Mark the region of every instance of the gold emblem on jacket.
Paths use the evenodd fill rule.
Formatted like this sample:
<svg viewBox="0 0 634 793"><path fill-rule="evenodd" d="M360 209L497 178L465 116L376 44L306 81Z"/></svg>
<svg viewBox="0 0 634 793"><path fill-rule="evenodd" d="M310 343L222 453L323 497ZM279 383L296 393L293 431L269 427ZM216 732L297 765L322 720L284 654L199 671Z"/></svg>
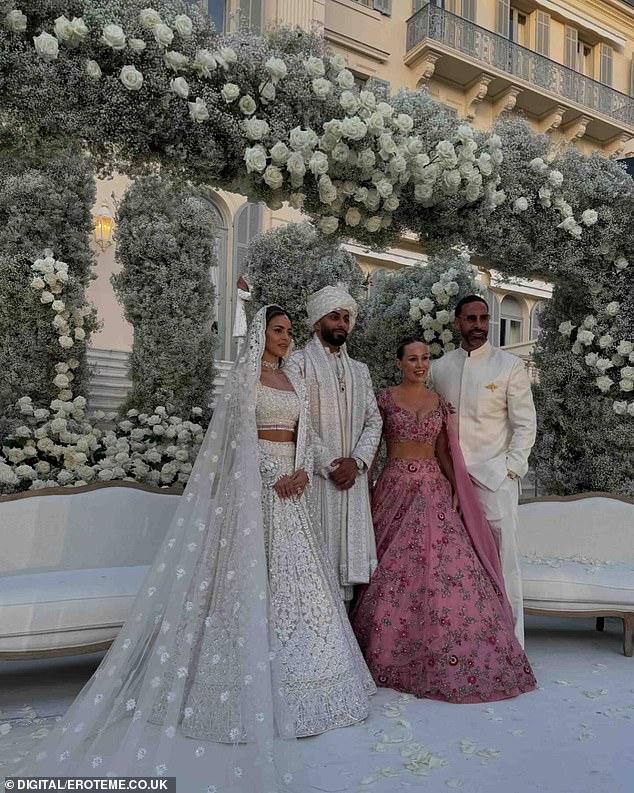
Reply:
<svg viewBox="0 0 634 793"><path fill-rule="evenodd" d="M495 392L498 388L497 384L494 382L491 383L486 385L485 388L491 391L491 392Z"/></svg>

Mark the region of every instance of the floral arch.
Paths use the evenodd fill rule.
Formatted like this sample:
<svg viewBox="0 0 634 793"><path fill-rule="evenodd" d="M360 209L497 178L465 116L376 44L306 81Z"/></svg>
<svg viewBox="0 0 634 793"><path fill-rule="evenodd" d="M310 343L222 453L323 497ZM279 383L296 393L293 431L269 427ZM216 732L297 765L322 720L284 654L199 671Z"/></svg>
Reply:
<svg viewBox="0 0 634 793"><path fill-rule="evenodd" d="M263 37L243 33L219 37L206 17L178 0L161 0L148 9L145 0L33 0L24 14L13 0L0 0L0 110L6 148L17 145L37 146L51 137L81 141L101 174L116 168L133 176L157 168L173 177L225 188L277 208L284 201L316 218L322 233L378 248L392 243L406 229L416 232L430 251L462 242L505 276L539 277L555 284L553 300L542 316L540 417L553 454L561 450L571 471L581 432L579 416L602 431L597 471L622 466L614 488L634 493L634 290L629 260L634 250L634 184L619 165L595 155L588 157L573 149L555 151L547 137L534 134L520 121L503 121L494 134L477 132L420 91L404 91L386 100L368 90L356 91L352 74L340 56L328 57L319 38L299 30L277 29ZM566 420L566 399L575 419Z"/></svg>

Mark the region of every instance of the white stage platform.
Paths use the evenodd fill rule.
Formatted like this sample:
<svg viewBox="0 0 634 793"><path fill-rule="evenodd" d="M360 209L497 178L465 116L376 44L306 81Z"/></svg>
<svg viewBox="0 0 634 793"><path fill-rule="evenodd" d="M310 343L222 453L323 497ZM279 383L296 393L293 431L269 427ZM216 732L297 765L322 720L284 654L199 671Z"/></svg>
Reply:
<svg viewBox="0 0 634 793"><path fill-rule="evenodd" d="M485 705L453 705L404 697L383 688L374 699L372 715L366 723L302 741L309 785L305 793L399 793L421 790L438 792L454 790L472 793L634 793L634 659L623 657L621 624L607 619L604 634L593 631L591 620L559 620L528 617L527 648L541 689L516 699ZM0 776L7 775L26 747L35 745L78 692L99 661L97 656L45 661L0 663ZM177 783L178 793L190 793L184 778Z"/></svg>

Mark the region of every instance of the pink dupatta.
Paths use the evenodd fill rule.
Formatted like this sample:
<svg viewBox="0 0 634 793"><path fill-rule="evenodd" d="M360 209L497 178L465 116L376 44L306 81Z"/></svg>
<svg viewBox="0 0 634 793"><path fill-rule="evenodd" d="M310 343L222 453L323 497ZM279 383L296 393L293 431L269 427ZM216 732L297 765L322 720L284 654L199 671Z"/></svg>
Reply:
<svg viewBox="0 0 634 793"><path fill-rule="evenodd" d="M484 568L500 593L504 612L513 627L512 611L505 588L498 548L473 484L469 475L459 442L458 435L454 427L448 403L442 397L440 401L453 465L456 493L464 524L473 546Z"/></svg>

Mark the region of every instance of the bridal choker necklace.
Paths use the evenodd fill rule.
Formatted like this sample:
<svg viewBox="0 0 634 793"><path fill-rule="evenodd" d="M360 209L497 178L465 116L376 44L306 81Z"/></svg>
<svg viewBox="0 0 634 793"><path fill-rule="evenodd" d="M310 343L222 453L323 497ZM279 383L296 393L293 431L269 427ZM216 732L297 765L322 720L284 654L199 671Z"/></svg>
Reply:
<svg viewBox="0 0 634 793"><path fill-rule="evenodd" d="M280 368L280 366L279 362L269 362L262 359L261 362L262 368L271 369L271 370L275 370Z"/></svg>

